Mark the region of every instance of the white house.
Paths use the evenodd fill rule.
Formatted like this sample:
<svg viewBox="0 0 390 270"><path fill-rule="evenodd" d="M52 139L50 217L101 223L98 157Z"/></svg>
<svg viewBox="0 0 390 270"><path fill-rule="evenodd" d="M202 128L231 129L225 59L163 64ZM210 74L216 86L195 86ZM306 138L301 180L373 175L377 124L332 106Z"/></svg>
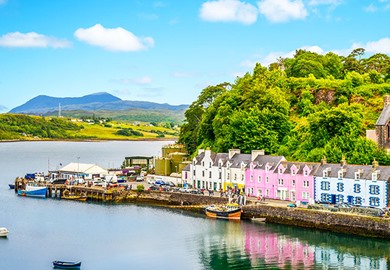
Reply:
<svg viewBox="0 0 390 270"><path fill-rule="evenodd" d="M60 178L61 177L69 179L82 178L86 180L90 180L94 178L100 178L108 174L107 170L95 164L75 163L69 163L69 164L59 169Z"/></svg>
<svg viewBox="0 0 390 270"><path fill-rule="evenodd" d="M389 206L389 188L390 166L378 166L378 162L374 161L372 166L368 165L347 165L344 159L341 162L341 164L327 164L325 159L323 159L320 166L314 175L315 187L315 201L324 202L335 204L345 202L354 205L382 208Z"/></svg>

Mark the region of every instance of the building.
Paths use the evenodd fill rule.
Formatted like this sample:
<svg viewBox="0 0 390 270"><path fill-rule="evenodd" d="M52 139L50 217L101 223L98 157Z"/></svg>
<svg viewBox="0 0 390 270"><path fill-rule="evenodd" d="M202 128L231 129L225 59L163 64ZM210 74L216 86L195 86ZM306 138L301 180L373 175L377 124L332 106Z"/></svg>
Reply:
<svg viewBox="0 0 390 270"><path fill-rule="evenodd" d="M183 169L187 166L188 162L188 154L184 146L179 144L173 144L167 145L162 147L162 156L155 158L155 175L169 176L173 173L180 174Z"/></svg>
<svg viewBox="0 0 390 270"><path fill-rule="evenodd" d="M59 173L59 177L62 178L70 179L82 178L86 180L91 180L95 178L100 178L108 174L107 170L95 164L75 163L69 163L69 164L63 167L58 170Z"/></svg>
<svg viewBox="0 0 390 270"><path fill-rule="evenodd" d="M315 201L334 204L343 202L359 206L383 208L389 206L389 188L390 166L379 166L375 159L372 165L348 165L343 157L341 164L327 164L324 158L314 175L315 185Z"/></svg>
<svg viewBox="0 0 390 270"><path fill-rule="evenodd" d="M390 150L390 96L385 94L384 99L384 105L380 115L377 120L376 124L375 125L375 130L366 130L366 138L373 140L378 146L385 149Z"/></svg>

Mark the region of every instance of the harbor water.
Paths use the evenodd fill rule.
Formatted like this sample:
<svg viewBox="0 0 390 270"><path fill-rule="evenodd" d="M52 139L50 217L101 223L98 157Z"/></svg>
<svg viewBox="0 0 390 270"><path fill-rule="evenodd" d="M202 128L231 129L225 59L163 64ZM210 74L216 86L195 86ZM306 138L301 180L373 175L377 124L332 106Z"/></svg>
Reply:
<svg viewBox="0 0 390 270"><path fill-rule="evenodd" d="M66 201L58 199L39 199L19 197L7 186L18 176L22 176L27 173L44 172L56 169L71 162L95 163L103 167L119 167L126 156L140 155L149 156L160 155L162 146L169 142L14 142L0 144L0 227L7 227L10 235L6 238L0 238L0 269L33 270L52 269L52 260L67 260L82 261L81 270L119 269L300 269L389 269L390 241L386 240L365 238L273 224L255 224L248 221L235 222L209 219L205 216L167 209L142 205L124 204L119 205L98 203Z"/></svg>

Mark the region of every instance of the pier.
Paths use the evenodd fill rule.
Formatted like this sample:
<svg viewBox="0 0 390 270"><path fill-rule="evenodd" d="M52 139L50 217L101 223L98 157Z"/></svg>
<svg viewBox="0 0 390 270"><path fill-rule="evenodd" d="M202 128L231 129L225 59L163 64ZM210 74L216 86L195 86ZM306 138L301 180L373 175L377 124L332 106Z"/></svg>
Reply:
<svg viewBox="0 0 390 270"><path fill-rule="evenodd" d="M84 185L74 185L58 184L54 184L44 181L42 182L35 182L37 186L47 187L48 191L47 192L47 197L52 198L61 198L67 190L70 194L79 195L83 195L87 197L87 199L101 201L105 202L113 200L116 193L118 193L114 191L121 188L113 188L107 189L98 186L94 186L88 187ZM29 180L22 178L15 178L15 194L20 189L25 189L25 188Z"/></svg>

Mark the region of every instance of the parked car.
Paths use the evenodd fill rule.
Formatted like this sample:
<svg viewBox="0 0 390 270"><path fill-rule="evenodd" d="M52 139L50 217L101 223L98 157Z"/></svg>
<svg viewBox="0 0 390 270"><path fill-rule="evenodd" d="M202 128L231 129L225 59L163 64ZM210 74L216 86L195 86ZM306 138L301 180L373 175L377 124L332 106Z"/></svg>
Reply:
<svg viewBox="0 0 390 270"><path fill-rule="evenodd" d="M192 188L186 187L181 187L181 189L180 187L178 191L180 192L187 193L191 192Z"/></svg>
<svg viewBox="0 0 390 270"><path fill-rule="evenodd" d="M171 187L175 187L176 186L172 181L168 181L167 183L166 181L166 185L170 186Z"/></svg>
<svg viewBox="0 0 390 270"><path fill-rule="evenodd" d="M150 190L159 190L160 188L160 186L152 185L147 189Z"/></svg>
<svg viewBox="0 0 390 270"><path fill-rule="evenodd" d="M291 203L287 205L287 207L291 208L295 208L298 206L294 203Z"/></svg>
<svg viewBox="0 0 390 270"><path fill-rule="evenodd" d="M156 180L154 184L157 185L165 185L166 183L162 180Z"/></svg>

